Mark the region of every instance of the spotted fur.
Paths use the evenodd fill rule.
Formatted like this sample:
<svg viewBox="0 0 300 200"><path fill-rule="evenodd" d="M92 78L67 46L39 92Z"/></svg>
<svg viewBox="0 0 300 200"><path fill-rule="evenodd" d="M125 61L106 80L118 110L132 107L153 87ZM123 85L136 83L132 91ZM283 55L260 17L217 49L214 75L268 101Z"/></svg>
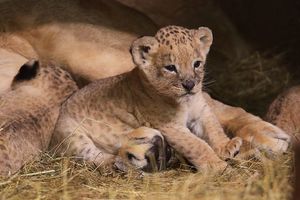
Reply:
<svg viewBox="0 0 300 200"><path fill-rule="evenodd" d="M149 165L147 155L153 151L152 147L155 147L153 137L157 136L161 141L165 138L172 147L184 155L197 169L202 170L210 168L220 170L226 168L226 163L219 158L234 157L242 143L240 138L229 139L224 133L220 125L202 96L203 66L210 46L212 42L212 35L209 29L202 27L196 30L189 30L182 27L170 26L159 30L155 37L142 37L132 43L132 55L137 68L130 72L119 76L97 81L84 88L72 96L63 106L54 135L53 145L58 153L65 155L73 155L98 165L111 165L121 160L126 161L137 168L144 168ZM195 86L189 92L182 86L187 81L192 81ZM165 69L165 65L176 65L177 73L170 72ZM193 67L194 59L200 59L202 65L197 69ZM145 124L149 128L142 128Z"/></svg>
<svg viewBox="0 0 300 200"><path fill-rule="evenodd" d="M34 158L42 152L46 151L49 145L50 140L59 112L59 108L64 100L78 88L68 73L55 65L57 64L42 64L38 61L30 61L22 66L15 77L10 90L0 96L0 175L6 176L14 173L22 167L27 162Z"/></svg>
<svg viewBox="0 0 300 200"><path fill-rule="evenodd" d="M128 51L131 41L138 35L150 34L156 30L155 25L145 17L132 9L119 5L116 1L94 0L75 1L37 0L24 1L16 0L1 2L2 17L0 19L2 32L0 38L0 83L0 93L8 92L12 80L22 64L28 59L40 57L54 59L59 63L66 63L62 66L77 78L77 83L85 83L106 77L110 77L131 70L133 66ZM235 136L239 136L248 141L256 147L273 152L281 152L287 149L289 139L288 135L276 127L247 112L240 108L229 106L210 98L208 94L204 93L205 98L221 125ZM170 28L169 37L187 29L175 26ZM170 39L168 44L158 44L168 49L176 49L175 45ZM142 151L146 148L135 148L136 154L143 155ZM78 109L68 109L72 114L76 111L81 115L80 105ZM190 127L196 130L202 127L189 123ZM114 130L109 126L102 126L103 130ZM59 94L60 88L58 83L50 87L56 87ZM20 101L19 104L27 105L26 101ZM143 115L136 112L130 111L137 116ZM111 122L117 121L116 118L110 118ZM108 107L110 113L115 109ZM70 23L78 20L82 23ZM115 29L108 29L107 24ZM105 7L111 8L108 13ZM162 32L168 32L166 27ZM129 20L123 21L124 16ZM139 123L148 126L148 123ZM32 12L27 12L29 7ZM95 122L85 121L90 124ZM151 52L150 48L144 48ZM104 81L110 83L110 79ZM94 101L88 104L94 105ZM156 115L164 115L163 112ZM128 141L136 141L132 139Z"/></svg>

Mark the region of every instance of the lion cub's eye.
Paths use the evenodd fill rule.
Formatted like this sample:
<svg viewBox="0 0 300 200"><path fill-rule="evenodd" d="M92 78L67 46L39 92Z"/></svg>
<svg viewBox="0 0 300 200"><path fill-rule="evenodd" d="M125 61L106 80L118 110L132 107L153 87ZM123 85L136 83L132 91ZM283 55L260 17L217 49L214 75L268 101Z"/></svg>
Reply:
<svg viewBox="0 0 300 200"><path fill-rule="evenodd" d="M175 65L167 65L169 66L165 66L164 68L171 72L176 72L177 74L177 70Z"/></svg>
<svg viewBox="0 0 300 200"><path fill-rule="evenodd" d="M201 64L201 61L197 60L199 61L195 61L194 64L194 68L199 68Z"/></svg>

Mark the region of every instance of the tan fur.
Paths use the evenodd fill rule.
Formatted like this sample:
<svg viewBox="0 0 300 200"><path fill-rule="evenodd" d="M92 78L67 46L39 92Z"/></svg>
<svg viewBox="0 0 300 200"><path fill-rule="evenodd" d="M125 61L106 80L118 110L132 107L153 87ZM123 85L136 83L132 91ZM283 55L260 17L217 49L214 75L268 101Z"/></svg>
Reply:
<svg viewBox="0 0 300 200"><path fill-rule="evenodd" d="M37 58L37 56L31 45L23 38L15 35L13 34L4 33L0 34L0 78L1 82L0 87L0 94L9 90L12 81L14 77L17 73L20 67L21 66L29 60L35 58Z"/></svg>
<svg viewBox="0 0 300 200"><path fill-rule="evenodd" d="M116 75L131 70L133 66L128 49L131 43L137 36L153 33L156 28L154 24L149 19L138 12L123 5L115 1L97 0L77 0L69 1L47 0L13 0L0 3L0 10L1 14L0 23L0 47L11 50L22 55L28 59L33 58L37 58L45 60L54 60L64 66L77 80L83 83L105 77ZM14 38L21 38L17 45L13 42Z"/></svg>
<svg viewBox="0 0 300 200"><path fill-rule="evenodd" d="M299 116L300 108L300 87L299 85L288 89L280 94L271 104L265 117L266 120L274 124L282 129L288 133L292 136L292 142L295 143L299 143L300 123L300 114Z"/></svg>
<svg viewBox="0 0 300 200"><path fill-rule="evenodd" d="M132 55L137 68L126 74L98 81L86 87L71 97L63 107L54 135L55 141L60 147L60 152L81 157L98 165L103 165L116 162L115 157L128 142L123 143L123 138L130 134L143 125L147 124L161 132L171 146L182 154L201 171L210 168L222 170L226 167L226 163L219 158L229 158L234 156L238 151L242 143L240 138L228 139L217 119L211 111L202 94L203 68L209 48L212 42L212 36L210 30L206 28L199 28L199 30L190 30L175 26L170 26L159 30L155 37L144 37L135 41L132 46ZM182 85L189 81L193 81L196 85L188 94ZM163 66L176 65L177 73L168 70ZM141 163L131 162L136 167L142 168L148 163ZM196 60L201 60L201 66L194 69L193 65ZM152 145L144 142L148 147ZM206 141L199 139L203 137Z"/></svg>
<svg viewBox="0 0 300 200"><path fill-rule="evenodd" d="M0 175L6 175L17 172L23 164L32 159L40 153L47 150L50 140L59 112L60 105L68 96L76 90L76 85L69 75L61 69L50 64L38 68L37 74L32 80L14 80L10 91L0 96ZM30 67L33 62L25 64Z"/></svg>
<svg viewBox="0 0 300 200"><path fill-rule="evenodd" d="M264 121L260 118L256 116L252 115L241 108L233 107L222 103L213 99L207 94L205 94L205 98L223 127L227 132L239 137L248 142L254 147L267 152L274 154L281 153L286 151L289 145L291 139L289 135L281 129L268 122Z"/></svg>
<svg viewBox="0 0 300 200"><path fill-rule="evenodd" d="M97 0L80 0L68 1L46 0L30 0L26 1L14 0L9 1L0 3L1 18L0 19L0 62L1 72L5 72L0 77L5 77L6 81L0 83L0 93L4 91L9 91L10 82L20 66L27 60L32 58L53 59L64 66L76 79L77 83L82 84L97 79L115 75L131 70L134 66L130 58L128 50L131 42L136 36L154 33L155 27L151 21L144 16L137 12L113 1ZM204 94L205 99L209 103L210 107L223 127L231 131L234 135L243 137L249 141L254 142L259 148L277 152L285 151L288 145L289 138L286 134L276 127L250 114L239 108L230 107L212 99L206 94ZM9 64L6 62L2 63L3 59L9 59Z"/></svg>

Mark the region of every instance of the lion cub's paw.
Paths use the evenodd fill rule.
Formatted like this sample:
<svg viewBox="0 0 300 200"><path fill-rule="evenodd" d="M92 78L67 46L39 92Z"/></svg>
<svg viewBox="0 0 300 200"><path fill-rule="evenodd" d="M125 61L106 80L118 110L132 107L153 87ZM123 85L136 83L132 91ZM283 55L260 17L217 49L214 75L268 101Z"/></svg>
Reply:
<svg viewBox="0 0 300 200"><path fill-rule="evenodd" d="M218 152L218 155L224 160L235 157L238 154L242 144L242 139L239 137L234 137L234 138L229 141L229 142L224 145L226 146L221 147Z"/></svg>

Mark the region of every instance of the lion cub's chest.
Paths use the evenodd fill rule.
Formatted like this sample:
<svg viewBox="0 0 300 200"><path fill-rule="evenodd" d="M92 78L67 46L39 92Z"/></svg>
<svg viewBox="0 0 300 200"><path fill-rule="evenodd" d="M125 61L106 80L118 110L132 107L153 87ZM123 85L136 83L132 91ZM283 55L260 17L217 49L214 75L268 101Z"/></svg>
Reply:
<svg viewBox="0 0 300 200"><path fill-rule="evenodd" d="M201 138L202 138L204 134L204 129L202 128L204 128L202 123L199 123L200 119L193 119L187 122L187 127L192 133Z"/></svg>
<svg viewBox="0 0 300 200"><path fill-rule="evenodd" d="M187 102L187 116L188 114L186 125L189 130L194 134L199 137L202 138L204 133L203 119L209 116L205 116L204 111L208 106L205 100L200 93L200 94L196 96L196 97L189 102Z"/></svg>

